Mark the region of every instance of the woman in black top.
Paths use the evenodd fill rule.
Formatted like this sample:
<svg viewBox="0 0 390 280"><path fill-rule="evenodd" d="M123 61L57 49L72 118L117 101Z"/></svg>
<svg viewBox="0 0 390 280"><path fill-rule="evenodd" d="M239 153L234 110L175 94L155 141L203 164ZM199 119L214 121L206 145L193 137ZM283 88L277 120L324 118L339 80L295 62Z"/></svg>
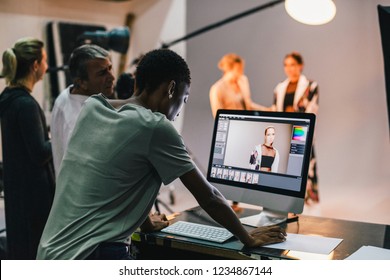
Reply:
<svg viewBox="0 0 390 280"><path fill-rule="evenodd" d="M37 247L50 210L54 194L55 186L52 158L51 144L49 138L44 114L38 103L31 95L35 83L41 80L47 69L46 54L41 41L31 38L22 38L15 43L14 47L6 50L3 54L3 65L2 76L6 78L7 86L0 96L0 109L2 140L4 172L4 190L8 259L35 259Z"/></svg>
<svg viewBox="0 0 390 280"><path fill-rule="evenodd" d="M273 111L295 112L318 113L318 96L319 94L317 82L306 78L302 73L304 64L302 56L298 52L293 52L286 55L284 59L284 70L287 78L276 86L274 92L274 102L272 108ZM313 145L310 163L307 184L305 200L307 203L319 201L318 186L318 180L315 154Z"/></svg>
<svg viewBox="0 0 390 280"><path fill-rule="evenodd" d="M275 127L269 125L264 132L264 143L262 144L256 145L254 150L251 154L250 159L250 168L256 170L264 171L269 172L278 172L279 160L279 153L277 149L273 147L273 143L275 138Z"/></svg>

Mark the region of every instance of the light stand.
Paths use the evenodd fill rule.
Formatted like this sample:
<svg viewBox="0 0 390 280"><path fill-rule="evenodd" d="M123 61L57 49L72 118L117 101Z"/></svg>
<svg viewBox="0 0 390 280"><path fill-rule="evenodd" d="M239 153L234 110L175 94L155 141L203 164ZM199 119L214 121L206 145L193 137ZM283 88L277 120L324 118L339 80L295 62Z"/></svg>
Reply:
<svg viewBox="0 0 390 280"><path fill-rule="evenodd" d="M167 43L163 43L161 48L168 48L178 43L199 35L231 22L247 16L265 9L281 3L285 1L286 0L276 0L256 7L227 18L218 22L214 23L202 28L192 32L182 37Z"/></svg>
<svg viewBox="0 0 390 280"><path fill-rule="evenodd" d="M158 195L154 203L155 210L160 213L161 213L159 205L161 204L163 207L167 209L170 213L174 213L174 211L164 202L160 199L158 197Z"/></svg>

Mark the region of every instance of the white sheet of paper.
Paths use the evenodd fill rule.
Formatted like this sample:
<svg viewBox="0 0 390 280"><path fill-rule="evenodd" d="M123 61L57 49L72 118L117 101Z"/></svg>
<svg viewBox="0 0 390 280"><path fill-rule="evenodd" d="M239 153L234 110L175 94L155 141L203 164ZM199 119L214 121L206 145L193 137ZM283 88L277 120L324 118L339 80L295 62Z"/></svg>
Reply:
<svg viewBox="0 0 390 280"><path fill-rule="evenodd" d="M285 242L267 245L262 247L280 249L287 250L291 250L312 253L320 254L324 254L328 255L341 243L343 239L326 237L311 235L307 235L288 233L287 237Z"/></svg>
<svg viewBox="0 0 390 280"><path fill-rule="evenodd" d="M346 260L390 260L390 250L388 249L381 248L372 246L363 246L360 248L355 252L346 258Z"/></svg>

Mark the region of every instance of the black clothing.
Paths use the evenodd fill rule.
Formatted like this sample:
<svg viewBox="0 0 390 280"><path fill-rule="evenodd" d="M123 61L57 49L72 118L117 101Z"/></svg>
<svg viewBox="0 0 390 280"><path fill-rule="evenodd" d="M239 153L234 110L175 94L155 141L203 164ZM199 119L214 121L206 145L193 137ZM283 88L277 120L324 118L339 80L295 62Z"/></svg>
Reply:
<svg viewBox="0 0 390 280"><path fill-rule="evenodd" d="M104 243L100 243L98 247L85 259L90 260L132 260L136 259L131 255L131 246L127 244L118 242L102 242Z"/></svg>
<svg viewBox="0 0 390 280"><path fill-rule="evenodd" d="M3 154L4 180L4 193L8 255L7 259L35 259L38 245L53 201L55 186L55 181L51 147L45 118L44 114L37 101L24 88L6 88L0 96L0 110Z"/></svg>
<svg viewBox="0 0 390 280"><path fill-rule="evenodd" d="M262 167L271 168L274 161L275 157L270 156L262 155L261 162L261 166L259 167Z"/></svg>
<svg viewBox="0 0 390 280"><path fill-rule="evenodd" d="M288 91L285 95L284 103L283 107L283 111L287 111L288 106L289 107L293 107L294 100L295 94L295 92L289 93Z"/></svg>

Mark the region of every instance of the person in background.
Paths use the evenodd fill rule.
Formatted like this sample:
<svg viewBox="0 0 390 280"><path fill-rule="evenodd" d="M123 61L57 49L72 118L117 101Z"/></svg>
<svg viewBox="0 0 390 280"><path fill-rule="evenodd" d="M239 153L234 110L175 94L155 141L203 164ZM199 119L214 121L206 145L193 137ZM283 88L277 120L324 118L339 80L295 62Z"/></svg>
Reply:
<svg viewBox="0 0 390 280"><path fill-rule="evenodd" d="M115 88L116 94L118 99L124 100L129 98L134 94L135 86L135 75L134 73L137 65L142 58L144 54L142 53L134 59L132 61L129 67L128 71L125 72L119 75Z"/></svg>
<svg viewBox="0 0 390 280"><path fill-rule="evenodd" d="M120 74L117 80L117 82L115 88L118 100L119 99L126 99L130 98L133 94L134 92L135 80L133 74L125 72L121 74Z"/></svg>
<svg viewBox="0 0 390 280"><path fill-rule="evenodd" d="M101 93L107 97L113 98L114 88L114 78L111 59L108 51L96 45L86 44L75 49L70 56L69 65L69 69L73 84L61 92L59 96L57 97L52 110L51 129L53 156L55 171L57 177L62 160L77 119L85 100L91 95Z"/></svg>
<svg viewBox="0 0 390 280"><path fill-rule="evenodd" d="M215 117L218 109L250 110L262 110L264 107L252 101L248 77L244 74L245 62L241 57L234 53L230 53L223 56L218 63L218 68L222 71L223 75L210 89L209 95L212 114L215 119ZM232 207L236 212L240 212L242 210L237 201L233 201Z"/></svg>
<svg viewBox="0 0 390 280"><path fill-rule="evenodd" d="M277 85L274 90L274 101L271 110L273 111L296 112L304 112L317 114L319 106L318 105L319 91L317 82L306 78L302 73L304 64L302 56L297 52L293 52L286 55L284 59L284 70L287 77L285 80ZM305 198L306 203L319 202L318 183L317 167L315 153L313 144L309 169L307 184L307 190Z"/></svg>
<svg viewBox="0 0 390 280"><path fill-rule="evenodd" d="M36 83L42 79L47 69L46 54L43 42L34 38L21 38L15 42L14 46L4 51L2 58L3 67L1 76L5 77L7 86L0 95L0 109L2 140L4 177L4 193L6 228L8 259L20 259L24 260L35 259L38 245L51 207L55 190L55 180L52 159L52 152L44 113L38 103L31 94Z"/></svg>
<svg viewBox="0 0 390 280"><path fill-rule="evenodd" d="M277 226L257 228L248 233L222 195L207 181L191 159L182 138L171 123L179 114L184 104L188 101L190 88L190 72L184 59L174 52L167 49L149 51L138 64L136 74L136 90L134 96L127 100L119 100L122 104L116 109L101 94L90 97L86 102L80 114L63 161L57 181L57 188L53 205L38 250L37 259L131 259L126 241L131 234L139 227L145 231L159 230L169 225L165 215L148 215L154 203L162 183L167 185L178 177L210 216L233 233L239 240L249 247L284 241L286 236L285 230Z"/></svg>
<svg viewBox="0 0 390 280"><path fill-rule="evenodd" d="M241 57L233 53L229 53L222 57L218 64L218 68L222 71L223 75L210 89L209 98L210 96L210 102L213 118L215 116L218 109L252 110L262 110L264 107L252 101L249 83L247 76L244 74L245 62Z"/></svg>

